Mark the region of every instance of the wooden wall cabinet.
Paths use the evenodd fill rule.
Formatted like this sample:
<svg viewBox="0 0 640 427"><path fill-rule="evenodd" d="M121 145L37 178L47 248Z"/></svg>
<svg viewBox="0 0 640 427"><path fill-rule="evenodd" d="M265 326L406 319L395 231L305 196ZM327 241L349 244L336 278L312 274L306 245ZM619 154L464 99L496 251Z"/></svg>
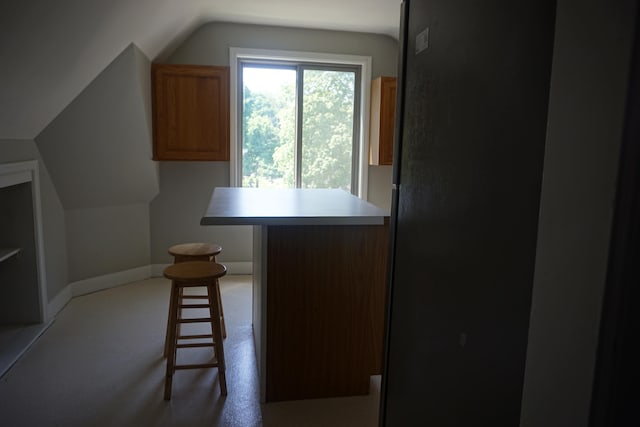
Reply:
<svg viewBox="0 0 640 427"><path fill-rule="evenodd" d="M153 160L164 160L229 161L229 67L192 65L160 64L152 64L153 141Z"/></svg>
<svg viewBox="0 0 640 427"><path fill-rule="evenodd" d="M370 142L370 159L369 163L372 165L391 165L393 160L393 149L395 118L396 88L396 77L378 77L372 81L371 90Z"/></svg>

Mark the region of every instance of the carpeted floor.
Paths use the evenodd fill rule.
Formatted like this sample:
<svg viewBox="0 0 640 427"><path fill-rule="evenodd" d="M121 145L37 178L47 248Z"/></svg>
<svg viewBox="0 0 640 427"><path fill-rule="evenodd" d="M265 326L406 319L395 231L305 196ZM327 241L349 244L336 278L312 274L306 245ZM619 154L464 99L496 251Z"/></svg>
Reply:
<svg viewBox="0 0 640 427"><path fill-rule="evenodd" d="M251 323L251 276L228 276L222 279L221 289L228 335L224 343L227 366L228 397L220 396L216 369L179 371L174 376L172 399L168 403L163 400L165 360L162 356L168 304L169 282L163 278L155 278L75 298L61 311L51 326L0 381L0 425L7 427L18 426L252 426L377 426L379 381L373 381L373 393L369 396L276 403L260 405ZM207 357L197 353L203 350L181 351L179 357Z"/></svg>

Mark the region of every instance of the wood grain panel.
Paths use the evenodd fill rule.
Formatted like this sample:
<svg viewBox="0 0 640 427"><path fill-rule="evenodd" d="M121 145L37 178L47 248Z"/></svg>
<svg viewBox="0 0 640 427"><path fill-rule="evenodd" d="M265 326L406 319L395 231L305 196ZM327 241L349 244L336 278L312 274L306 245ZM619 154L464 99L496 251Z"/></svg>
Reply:
<svg viewBox="0 0 640 427"><path fill-rule="evenodd" d="M368 394L370 375L380 373L383 348L384 310L387 275L388 227L384 225L372 226L268 226L267 293L267 339L266 402L274 401Z"/></svg>
<svg viewBox="0 0 640 427"><path fill-rule="evenodd" d="M391 165L393 161L393 154L395 123L395 114L396 92L397 82L395 77L378 77L372 81L371 90L371 108L370 131L370 165Z"/></svg>
<svg viewBox="0 0 640 427"><path fill-rule="evenodd" d="M229 161L229 67L164 64L153 64L152 72L153 86L154 160L208 160Z"/></svg>

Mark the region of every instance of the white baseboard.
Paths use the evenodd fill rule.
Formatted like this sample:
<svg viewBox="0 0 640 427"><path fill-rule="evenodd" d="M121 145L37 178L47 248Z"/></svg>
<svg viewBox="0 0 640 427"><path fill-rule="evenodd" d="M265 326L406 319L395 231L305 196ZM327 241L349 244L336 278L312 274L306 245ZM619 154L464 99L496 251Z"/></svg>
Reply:
<svg viewBox="0 0 640 427"><path fill-rule="evenodd" d="M47 305L47 321L53 319L66 305L73 297L79 296L118 286L152 277L162 277L163 271L169 264L153 264L132 269L73 282L68 285L53 298ZM228 275L239 275L252 274L252 262L222 262L227 268Z"/></svg>
<svg viewBox="0 0 640 427"><path fill-rule="evenodd" d="M73 297L87 294L132 282L146 279L151 277L151 269L149 265L132 269L87 279L71 283L70 285Z"/></svg>
<svg viewBox="0 0 640 427"><path fill-rule="evenodd" d="M227 273L231 275L248 275L252 274L252 268L253 264L250 260L249 262L220 262L227 267Z"/></svg>
<svg viewBox="0 0 640 427"><path fill-rule="evenodd" d="M47 317L46 321L52 320L66 305L72 297L71 287L68 284L64 289L57 294L47 305Z"/></svg>
<svg viewBox="0 0 640 427"><path fill-rule="evenodd" d="M161 277L163 276L163 272L166 267L170 265L171 264L152 264L151 267L151 277Z"/></svg>
<svg viewBox="0 0 640 427"><path fill-rule="evenodd" d="M227 274L234 275L243 275L252 274L252 262L220 262L227 267ZM171 264L152 264L151 267L151 277L162 277L164 269Z"/></svg>

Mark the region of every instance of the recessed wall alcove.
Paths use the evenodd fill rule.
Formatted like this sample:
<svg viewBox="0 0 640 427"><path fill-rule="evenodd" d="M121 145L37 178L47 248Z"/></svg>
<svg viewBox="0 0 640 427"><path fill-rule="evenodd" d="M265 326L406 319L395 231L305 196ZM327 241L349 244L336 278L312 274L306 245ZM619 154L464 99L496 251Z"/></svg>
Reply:
<svg viewBox="0 0 640 427"><path fill-rule="evenodd" d="M0 164L0 376L4 375L20 356L46 328L47 322L46 304L47 300L42 235L42 220L40 200L38 161L32 160L23 162Z"/></svg>

